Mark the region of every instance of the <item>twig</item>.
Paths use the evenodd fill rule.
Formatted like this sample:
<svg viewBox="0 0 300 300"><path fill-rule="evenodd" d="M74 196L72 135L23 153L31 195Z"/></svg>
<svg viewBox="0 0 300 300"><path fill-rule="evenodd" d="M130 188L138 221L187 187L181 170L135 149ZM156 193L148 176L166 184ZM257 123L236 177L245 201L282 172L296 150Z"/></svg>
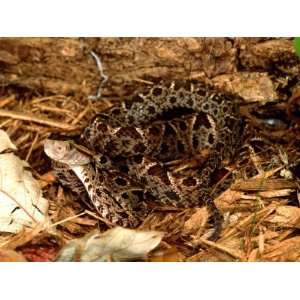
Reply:
<svg viewBox="0 0 300 300"><path fill-rule="evenodd" d="M146 80L138 78L132 78L134 79L132 80L137 82L146 84L154 86L153 85L155 84L153 82Z"/></svg>
<svg viewBox="0 0 300 300"><path fill-rule="evenodd" d="M31 104L37 104L41 102L51 100L51 102L58 101L65 101L66 99L70 100L69 98L64 95L55 95L53 96L49 96L38 98L31 100Z"/></svg>
<svg viewBox="0 0 300 300"><path fill-rule="evenodd" d="M56 107L52 107L48 105L38 104L36 104L32 105L36 108L40 109L40 110L52 112L62 114L66 115L64 114L72 115L70 116L74 117L74 115L70 110Z"/></svg>
<svg viewBox="0 0 300 300"><path fill-rule="evenodd" d="M70 221L84 215L86 215L86 211L84 211L76 215L74 215L59 221L55 223L50 225L50 227L56 227L56 226L66 222L69 221Z"/></svg>
<svg viewBox="0 0 300 300"><path fill-rule="evenodd" d="M26 161L28 162L29 159L36 143L37 143L39 135L39 133L36 133L35 137L34 138L33 142L32 142L27 154L25 160Z"/></svg>
<svg viewBox="0 0 300 300"><path fill-rule="evenodd" d="M49 135L49 130L48 128L37 125L23 125L22 128L27 131L36 132L41 133L39 134L44 134L48 133ZM51 130L50 131L51 133Z"/></svg>
<svg viewBox="0 0 300 300"><path fill-rule="evenodd" d="M20 145L26 142L30 138L31 134L28 132L22 135L17 139L15 140L14 144L18 147L20 147ZM31 142L30 140L30 144L31 146Z"/></svg>
<svg viewBox="0 0 300 300"><path fill-rule="evenodd" d="M13 95L12 95L4 99L1 99L0 102L0 108L4 107L6 105L15 100L15 96Z"/></svg>
<svg viewBox="0 0 300 300"><path fill-rule="evenodd" d="M76 118L70 123L75 126L89 111L90 109L90 105L88 104L84 110L80 112Z"/></svg>
<svg viewBox="0 0 300 300"><path fill-rule="evenodd" d="M200 243L204 244L215 249L223 252L231 256L236 259L238 259L242 261L243 259L242 253L240 251L232 249L222 245L208 240L203 238L199 238L197 242Z"/></svg>
<svg viewBox="0 0 300 300"><path fill-rule="evenodd" d="M46 118L41 118L28 113L19 112L15 111L10 111L2 109L0 109L0 116L3 117L8 117L14 119L28 121L50 126L50 127L54 127L62 129L67 131L71 131L77 129L77 127L76 126L53 120Z"/></svg>
<svg viewBox="0 0 300 300"><path fill-rule="evenodd" d="M0 123L0 128L4 128L2 127L9 125L7 124L11 123L12 120L10 119L5 120L4 122Z"/></svg>
<svg viewBox="0 0 300 300"><path fill-rule="evenodd" d="M97 94L95 95L90 95L88 98L88 99L93 100L98 100L101 96L101 90L104 83L108 80L108 77L105 73L104 75L102 64L100 60L99 56L98 56L92 51L91 50L91 54L95 60L100 74L100 82L98 87Z"/></svg>
<svg viewBox="0 0 300 300"><path fill-rule="evenodd" d="M69 217L59 221L51 225L50 227L54 227L61 224L71 220L75 219L84 215L89 215L99 220L100 220L110 227L113 227L114 225L114 224L105 219L102 218L93 213L88 210L86 210L76 215L72 216Z"/></svg>

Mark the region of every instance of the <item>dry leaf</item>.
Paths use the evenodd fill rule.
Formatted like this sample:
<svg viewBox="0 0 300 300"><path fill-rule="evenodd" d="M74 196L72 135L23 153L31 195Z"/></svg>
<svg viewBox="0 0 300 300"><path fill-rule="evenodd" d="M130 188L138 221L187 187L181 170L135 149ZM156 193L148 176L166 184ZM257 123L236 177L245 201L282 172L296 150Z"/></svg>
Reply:
<svg viewBox="0 0 300 300"><path fill-rule="evenodd" d="M91 261L130 261L145 258L147 254L159 244L163 236L163 233L155 231L142 231L127 229L121 227L117 227L100 234L98 231L93 231L82 238L70 241L61 251L56 261L82 261L86 262Z"/></svg>
<svg viewBox="0 0 300 300"><path fill-rule="evenodd" d="M38 183L33 177L30 171L26 170L30 166L12 153L2 153L0 156L0 231L5 232L10 232L15 233L20 231L24 226L33 227L40 223L47 223L47 219L48 201L42 197L42 192ZM5 150L9 148L16 148L11 143L6 133L0 130L0 142L4 143L0 145L0 149Z"/></svg>
<svg viewBox="0 0 300 300"><path fill-rule="evenodd" d="M17 150L16 146L12 143L9 137L5 131L1 130L0 131L0 153L4 151L9 149L13 150Z"/></svg>

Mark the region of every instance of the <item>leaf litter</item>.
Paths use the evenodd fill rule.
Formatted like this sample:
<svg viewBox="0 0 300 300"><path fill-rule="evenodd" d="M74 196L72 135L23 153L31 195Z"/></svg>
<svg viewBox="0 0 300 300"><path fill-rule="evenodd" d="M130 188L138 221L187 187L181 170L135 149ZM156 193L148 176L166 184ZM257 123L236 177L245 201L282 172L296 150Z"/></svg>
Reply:
<svg viewBox="0 0 300 300"><path fill-rule="evenodd" d="M48 220L47 216L48 202L42 195L42 191L37 181L33 177L29 169L29 164L18 157L13 153L3 153L4 151L9 149L16 150L16 148L10 141L8 136L4 131L0 130L0 149L2 150L0 156L0 231L16 233L22 230L24 226L34 228L38 223L43 223L47 224Z"/></svg>
<svg viewBox="0 0 300 300"><path fill-rule="evenodd" d="M145 259L147 254L156 247L157 247L163 237L163 233L155 231L142 231L127 229L120 227L116 227L103 233L99 233L97 230L93 231L82 238L70 241L60 252L56 261L80 261L85 262L98 261L103 262L124 261L128 261L141 259Z"/></svg>

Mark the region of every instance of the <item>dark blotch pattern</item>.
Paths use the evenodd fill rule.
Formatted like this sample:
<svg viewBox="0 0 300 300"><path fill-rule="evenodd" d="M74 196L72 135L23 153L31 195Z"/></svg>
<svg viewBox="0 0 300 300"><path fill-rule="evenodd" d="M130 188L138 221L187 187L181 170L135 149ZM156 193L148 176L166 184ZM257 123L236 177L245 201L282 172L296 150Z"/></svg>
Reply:
<svg viewBox="0 0 300 300"><path fill-rule="evenodd" d="M162 93L162 88L158 87L154 88L153 87L152 94L157 97L161 95Z"/></svg>
<svg viewBox="0 0 300 300"><path fill-rule="evenodd" d="M127 181L121 177L117 177L115 180L115 183L120 186L126 186L127 185Z"/></svg>
<svg viewBox="0 0 300 300"><path fill-rule="evenodd" d="M187 178L182 181L183 185L184 185L188 187L195 186L197 183L196 179L193 178L193 177L189 177Z"/></svg>

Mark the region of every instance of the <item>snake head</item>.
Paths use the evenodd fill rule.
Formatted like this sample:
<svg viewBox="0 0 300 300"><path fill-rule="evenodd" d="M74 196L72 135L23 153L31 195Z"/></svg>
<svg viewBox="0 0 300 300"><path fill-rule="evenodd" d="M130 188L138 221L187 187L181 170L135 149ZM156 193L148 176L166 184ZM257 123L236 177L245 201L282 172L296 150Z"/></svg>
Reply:
<svg viewBox="0 0 300 300"><path fill-rule="evenodd" d="M69 141L53 140L47 139L44 143L44 150L48 157L58 162L64 163L70 165L84 165L89 163L90 161L90 157L76 149L73 144Z"/></svg>

